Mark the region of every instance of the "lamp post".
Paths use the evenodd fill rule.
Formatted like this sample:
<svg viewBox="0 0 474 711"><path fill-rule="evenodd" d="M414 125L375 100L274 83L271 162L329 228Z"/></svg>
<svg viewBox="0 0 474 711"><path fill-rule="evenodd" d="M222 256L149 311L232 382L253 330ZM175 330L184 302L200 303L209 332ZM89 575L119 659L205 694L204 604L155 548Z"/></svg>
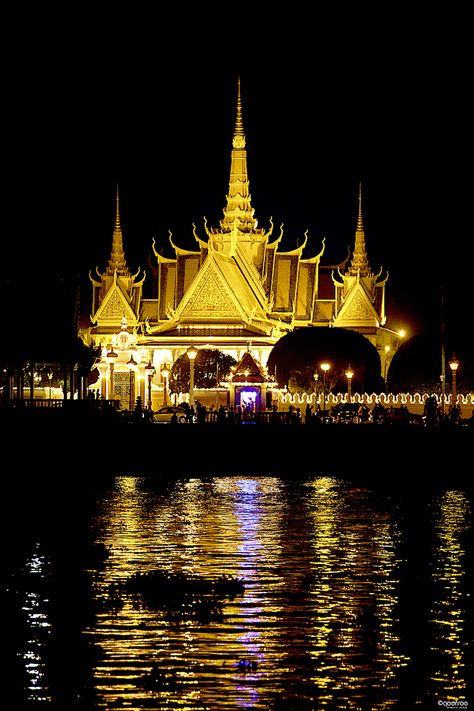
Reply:
<svg viewBox="0 0 474 711"><path fill-rule="evenodd" d="M459 362L454 353L453 352L453 357L449 362L449 366L451 370L452 374L452 408L456 407L457 403L457 399L456 380L457 370L459 366Z"/></svg>
<svg viewBox="0 0 474 711"><path fill-rule="evenodd" d="M168 379L170 372L170 371L166 363L162 365L161 370L161 375L163 379L163 406L167 406L167 391Z"/></svg>
<svg viewBox="0 0 474 711"><path fill-rule="evenodd" d="M178 404L178 388L177 384L178 378L179 377L177 372L174 372L172 375L174 382L175 405L176 407Z"/></svg>
<svg viewBox="0 0 474 711"><path fill-rule="evenodd" d="M192 345L187 349L186 354L189 358L190 364L190 375L189 398L189 403L190 407L194 407L194 363L195 359L198 354L197 349Z"/></svg>
<svg viewBox="0 0 474 711"><path fill-rule="evenodd" d="M326 362L322 362L324 363L321 363L320 367L323 372L323 422L327 421L326 420L326 402L325 398L326 390L326 375L330 368L330 364Z"/></svg>
<svg viewBox="0 0 474 711"><path fill-rule="evenodd" d="M133 357L133 354L131 354L129 361L128 360L127 365L129 369L129 409L131 413L133 406L132 380L132 375L133 369L137 364Z"/></svg>
<svg viewBox="0 0 474 711"><path fill-rule="evenodd" d="M350 365L349 366L345 372L345 375L347 379L348 387L348 398L349 402L352 402L352 392L351 387L352 379L354 375L354 371L352 369Z"/></svg>
<svg viewBox="0 0 474 711"><path fill-rule="evenodd" d="M108 399L113 399L114 395L114 361L118 358L118 354L113 350L113 347L109 350L106 355L106 359L109 364L110 370L110 382L109 386L110 390Z"/></svg>
<svg viewBox="0 0 474 711"><path fill-rule="evenodd" d="M387 380L388 369L389 361L389 354L391 350L391 349L390 345L386 344L384 348L385 355L384 360L384 368L383 379L386 386Z"/></svg>
<svg viewBox="0 0 474 711"><path fill-rule="evenodd" d="M315 390L314 388L315 396L315 415L317 411L317 400L318 382L319 376L318 372L314 372L313 376L315 383Z"/></svg>
<svg viewBox="0 0 474 711"><path fill-rule="evenodd" d="M49 380L49 400L53 399L52 398L52 379L53 375L52 371L49 371L47 375L47 376Z"/></svg>
<svg viewBox="0 0 474 711"><path fill-rule="evenodd" d="M31 380L32 384L33 400L35 396L35 388L40 385L39 384L41 381L41 375L36 371L34 371L32 381Z"/></svg>
<svg viewBox="0 0 474 711"><path fill-rule="evenodd" d="M148 382L148 391L147 406L149 410L152 410L152 379L155 373L155 369L150 360L145 368L147 374Z"/></svg>

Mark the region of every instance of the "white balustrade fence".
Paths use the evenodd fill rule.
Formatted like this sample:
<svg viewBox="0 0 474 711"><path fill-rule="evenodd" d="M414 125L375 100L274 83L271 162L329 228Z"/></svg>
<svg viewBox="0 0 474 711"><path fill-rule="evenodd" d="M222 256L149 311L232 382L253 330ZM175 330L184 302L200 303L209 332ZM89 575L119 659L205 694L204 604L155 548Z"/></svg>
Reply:
<svg viewBox="0 0 474 711"><path fill-rule="evenodd" d="M349 401L364 404L371 408L378 403L387 408L405 406L415 414L422 414L427 399L433 395L436 399L438 407L442 407L442 395L425 392L423 393L353 393ZM313 409L319 405L323 410L323 393L312 393L292 394L287 391L280 391L278 398L279 409L285 409L290 405L297 407L305 407L308 403L313 406ZM474 393L457 395L457 404L461 409L461 417L468 418L474 413ZM349 402L348 393L327 393L325 397L325 406L327 410L338 404ZM452 394L445 394L445 411L448 412L451 407L452 401Z"/></svg>

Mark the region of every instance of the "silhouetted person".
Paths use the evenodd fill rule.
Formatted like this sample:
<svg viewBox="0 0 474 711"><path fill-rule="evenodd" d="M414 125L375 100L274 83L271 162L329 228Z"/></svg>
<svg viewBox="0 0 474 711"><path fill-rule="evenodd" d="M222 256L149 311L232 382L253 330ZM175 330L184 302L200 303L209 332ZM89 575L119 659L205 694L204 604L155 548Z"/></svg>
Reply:
<svg viewBox="0 0 474 711"><path fill-rule="evenodd" d="M426 399L424 407L425 422L427 426L434 426L437 421L437 404L435 396L431 395Z"/></svg>
<svg viewBox="0 0 474 711"><path fill-rule="evenodd" d="M198 424L204 424L206 421L207 411L206 406L201 403L197 403L197 420Z"/></svg>

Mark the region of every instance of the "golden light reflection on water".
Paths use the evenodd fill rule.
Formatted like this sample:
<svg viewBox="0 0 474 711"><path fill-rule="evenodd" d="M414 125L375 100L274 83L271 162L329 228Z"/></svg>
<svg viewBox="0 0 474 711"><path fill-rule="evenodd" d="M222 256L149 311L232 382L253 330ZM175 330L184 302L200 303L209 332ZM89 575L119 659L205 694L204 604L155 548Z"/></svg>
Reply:
<svg viewBox="0 0 474 711"><path fill-rule="evenodd" d="M386 708L397 700L397 677L399 668L407 664L408 659L401 651L395 610L397 599L397 557L396 546L398 533L387 512L375 509L367 492L359 490L344 491L336 480L321 478L311 484L312 496L308 501L312 522L311 549L310 590L314 600L308 644L314 665L312 679L319 692L319 708L350 708L356 697L371 698L371 709Z"/></svg>
<svg viewBox="0 0 474 711"><path fill-rule="evenodd" d="M157 623L157 616L128 603L120 613L127 630L132 629L134 634L112 634L115 624L111 625L106 643L102 646L107 658L125 656L124 641L129 645L126 658L130 661L135 654L143 667L143 652L155 645L158 631L160 646L159 662L170 671L179 670L181 704L191 695L196 702L195 675L199 674L202 702L212 706L216 685L222 687L220 693L232 707L237 698L242 706L253 705L258 694L251 681L257 683L265 666L265 649L279 643L279 630L271 624L278 611L278 607L265 612L261 604L261 584L282 586L283 582L274 579L271 568L280 569L281 552L277 544L279 521L277 492L282 483L277 480L244 478L228 480L189 480L169 499L161 501L159 516L145 522L140 518L143 507L142 494L136 480L122 479L117 485L115 506L110 509L111 516L103 542L113 551L114 565L107 567L104 587L114 580L129 575L137 569L164 568L172 572L183 571L188 574L215 577L225 574L245 580L245 598L236 598L226 605L226 624L211 627L187 622L185 631L170 629L164 620ZM96 669L97 678L105 693L109 691L110 666L104 665ZM145 537L148 545L144 547L139 544ZM249 665L240 668L243 661Z"/></svg>
<svg viewBox="0 0 474 711"><path fill-rule="evenodd" d="M111 552L104 569L96 579L97 596L105 600L111 583L129 578L133 573L159 569L212 579L224 574L245 580L244 594L225 601L223 619L208 622L185 616L172 622L163 610L149 610L128 597L117 611L104 610L87 634L103 653L94 670L96 691L105 704L127 704L127 708L190 708L195 709L270 708L279 700L288 707L342 709L354 708L389 709L398 701L400 673L410 662L400 638L398 600L400 565L399 543L402 536L397 510L391 501L327 476L292 484L275 477L233 477L182 480L162 492L143 478L119 477L97 516L98 538ZM461 560L446 551L439 558L442 577L450 574L450 618L453 607L453 580L459 580ZM141 682L157 666L165 682L158 688L146 689ZM456 626L451 619L450 645L456 651ZM449 517L451 534L457 527Z"/></svg>
<svg viewBox="0 0 474 711"><path fill-rule="evenodd" d="M436 594L431 611L431 621L434 635L431 651L434 659L434 667L432 673L433 696L448 701L467 701L467 679L472 670L468 669L466 659L468 648L472 641L466 628L466 608L473 606L463 582L467 572L464 559L466 555L465 537L471 532L470 522L470 501L462 491L448 491L436 501L435 514L435 526L438 542L435 551L433 571L433 577L436 584Z"/></svg>

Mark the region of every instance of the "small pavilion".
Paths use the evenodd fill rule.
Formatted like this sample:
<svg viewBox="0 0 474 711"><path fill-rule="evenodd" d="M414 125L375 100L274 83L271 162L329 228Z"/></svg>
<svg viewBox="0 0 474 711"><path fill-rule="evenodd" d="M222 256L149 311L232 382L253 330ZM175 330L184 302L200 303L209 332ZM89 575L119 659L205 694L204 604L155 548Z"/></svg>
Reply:
<svg viewBox="0 0 474 711"><path fill-rule="evenodd" d="M243 356L239 362L232 370L232 374L229 382L230 388L230 403L234 408L239 407L243 410L255 412L271 408L273 403L273 398L276 402L278 398L278 384L271 375L258 363L249 350Z"/></svg>

